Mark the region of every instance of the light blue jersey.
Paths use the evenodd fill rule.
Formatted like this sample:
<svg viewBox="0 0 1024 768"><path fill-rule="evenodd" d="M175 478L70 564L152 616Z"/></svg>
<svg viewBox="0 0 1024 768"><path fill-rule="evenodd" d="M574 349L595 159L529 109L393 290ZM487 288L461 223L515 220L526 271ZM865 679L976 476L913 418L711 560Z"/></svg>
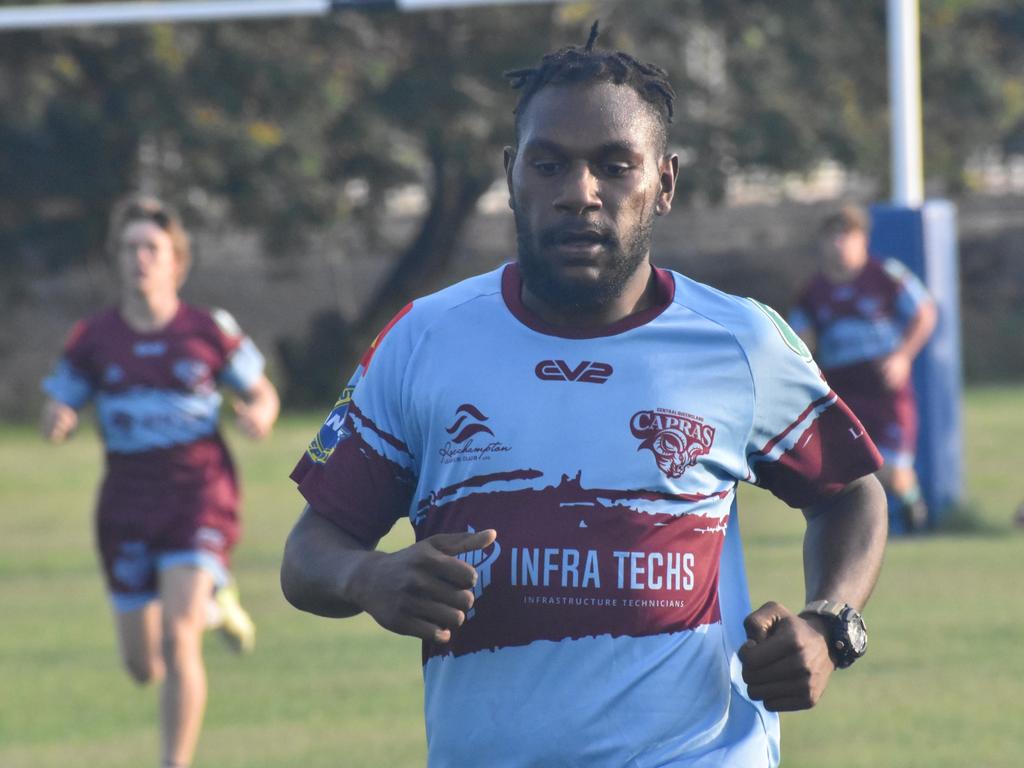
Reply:
<svg viewBox="0 0 1024 768"><path fill-rule="evenodd" d="M314 510L369 545L407 516L420 539L442 532L496 529L496 543L463 557L477 568L476 604L448 644L424 643L425 713L431 767L626 766L774 766L779 760L778 718L748 698L736 653L745 638L741 621L750 612L736 514L736 486L741 480L761 485L796 507L808 505L878 467L878 454L844 404L832 393L801 342L773 310L750 300L729 296L669 271L657 270L657 305L610 327L569 331L544 324L521 304L519 268L509 265L414 302L380 336L292 475Z"/></svg>

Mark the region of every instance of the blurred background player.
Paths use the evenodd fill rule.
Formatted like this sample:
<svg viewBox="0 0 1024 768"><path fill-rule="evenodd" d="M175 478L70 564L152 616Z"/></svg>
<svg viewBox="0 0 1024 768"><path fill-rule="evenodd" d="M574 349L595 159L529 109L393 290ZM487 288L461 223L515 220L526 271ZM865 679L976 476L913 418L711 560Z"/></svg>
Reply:
<svg viewBox="0 0 1024 768"><path fill-rule="evenodd" d="M202 633L207 626L218 626L235 651L251 650L256 630L240 604L228 571L228 556L239 535L238 486L234 466L218 429L222 385L238 394L235 410L239 429L251 439L264 438L270 431L280 410L277 391L264 374L264 357L226 311L198 309L181 301L178 294L191 266L189 240L178 215L160 200L131 196L114 208L109 241L120 279L119 304L75 324L54 372L42 384L48 396L41 421L44 438L60 443L76 429L79 409L94 400L106 452L106 472L100 492L96 519L99 550L114 610L122 659L131 676L139 683L162 681L161 724L164 768L187 766L192 759L206 703L206 681L202 655Z"/></svg>
<svg viewBox="0 0 1024 768"><path fill-rule="evenodd" d="M830 385L857 415L883 455L886 465L877 473L890 499L890 518L894 525L911 531L926 527L927 515L914 468L918 423L916 401L911 379L912 363L935 329L937 311L923 284L900 261L872 259L868 251L869 219L864 209L848 204L822 222L819 241L820 269L803 289L789 319L791 327L809 344Z"/></svg>

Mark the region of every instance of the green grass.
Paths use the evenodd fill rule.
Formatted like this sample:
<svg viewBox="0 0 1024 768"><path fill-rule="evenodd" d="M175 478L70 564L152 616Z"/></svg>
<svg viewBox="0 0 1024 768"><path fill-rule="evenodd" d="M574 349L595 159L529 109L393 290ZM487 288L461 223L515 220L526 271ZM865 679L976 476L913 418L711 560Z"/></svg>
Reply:
<svg viewBox="0 0 1024 768"><path fill-rule="evenodd" d="M955 532L893 542L867 615L871 636L870 654L850 670L836 674L818 709L783 717L783 764L788 767L1018 767L1024 754L1024 600L1024 535L1010 526L1011 511L1024 497L1018 442L1024 431L1024 389L972 389L967 398L968 503ZM275 766L420 766L425 759L418 642L386 633L365 617L342 621L321 620L293 611L281 598L276 575L282 544L301 504L286 475L314 428L314 418L284 419L270 442L252 446L230 435L244 474L246 535L236 555L236 573L259 629L257 652L250 658L233 658L212 636L206 639L211 695L196 768L257 768ZM119 669L109 613L93 551L91 509L102 455L94 435L88 432L60 448L45 447L29 428L5 427L0 430L0 761L2 768L139 767L157 763L156 692L135 687ZM740 503L754 603L774 599L795 608L803 602L800 560L802 517L760 491L743 489ZM384 543L395 548L411 539L404 526Z"/></svg>

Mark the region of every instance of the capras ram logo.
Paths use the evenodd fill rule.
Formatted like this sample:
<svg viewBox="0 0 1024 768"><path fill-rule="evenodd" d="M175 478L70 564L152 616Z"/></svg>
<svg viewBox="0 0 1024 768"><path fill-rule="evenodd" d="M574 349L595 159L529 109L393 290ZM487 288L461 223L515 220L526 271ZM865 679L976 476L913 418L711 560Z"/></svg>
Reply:
<svg viewBox="0 0 1024 768"><path fill-rule="evenodd" d="M680 478L687 469L695 465L699 457L709 453L715 436L715 428L705 422L699 417L666 409L640 411L634 414L630 421L630 428L633 436L641 440L638 450L649 449L653 453L659 469L669 478Z"/></svg>
<svg viewBox="0 0 1024 768"><path fill-rule="evenodd" d="M575 366L571 366L563 360L543 360L535 366L535 374L537 378L546 381L560 381L604 384L614 371L612 366L607 363L584 360Z"/></svg>

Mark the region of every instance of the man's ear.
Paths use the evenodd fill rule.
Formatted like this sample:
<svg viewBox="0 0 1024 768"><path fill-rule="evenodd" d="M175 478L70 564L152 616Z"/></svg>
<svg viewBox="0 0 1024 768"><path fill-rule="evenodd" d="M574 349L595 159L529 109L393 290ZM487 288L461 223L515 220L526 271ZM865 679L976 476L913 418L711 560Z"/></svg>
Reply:
<svg viewBox="0 0 1024 768"><path fill-rule="evenodd" d="M512 146L505 146L505 182L509 190L509 208L515 211L515 195L512 194L512 171L515 166L516 147Z"/></svg>
<svg viewBox="0 0 1024 768"><path fill-rule="evenodd" d="M660 187L655 212L659 215L665 215L670 211L678 175L679 159L677 154L667 154L659 161L659 179Z"/></svg>
<svg viewBox="0 0 1024 768"><path fill-rule="evenodd" d="M516 148L512 146L506 146L503 151L504 159L504 165L506 176L506 180L509 197L508 203L510 208L514 210L514 201L512 176L516 157Z"/></svg>

